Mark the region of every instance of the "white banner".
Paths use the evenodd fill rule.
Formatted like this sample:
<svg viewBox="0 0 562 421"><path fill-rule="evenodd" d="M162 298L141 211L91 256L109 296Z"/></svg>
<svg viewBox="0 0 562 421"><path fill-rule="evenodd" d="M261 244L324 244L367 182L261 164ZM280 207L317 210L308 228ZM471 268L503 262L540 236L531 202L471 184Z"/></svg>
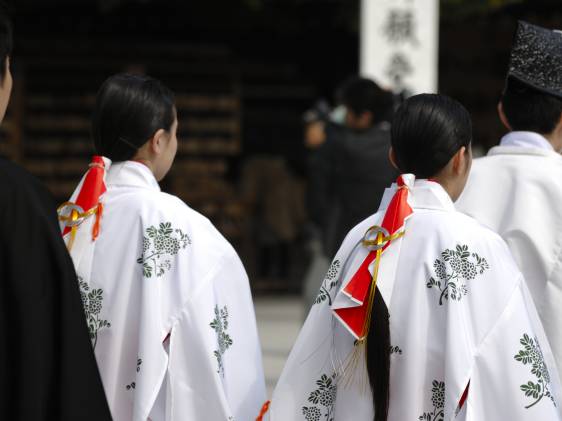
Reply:
<svg viewBox="0 0 562 421"><path fill-rule="evenodd" d="M437 92L438 76L437 71L438 57L439 11L438 0L362 0L361 13L361 40L360 63L361 75L373 79L379 84L396 92L406 91L407 95L425 92Z"/></svg>

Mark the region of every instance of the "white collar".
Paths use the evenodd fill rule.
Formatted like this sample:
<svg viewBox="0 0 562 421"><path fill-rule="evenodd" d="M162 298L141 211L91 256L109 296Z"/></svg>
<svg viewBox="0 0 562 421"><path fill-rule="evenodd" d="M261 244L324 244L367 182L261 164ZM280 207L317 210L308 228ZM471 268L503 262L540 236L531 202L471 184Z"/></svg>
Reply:
<svg viewBox="0 0 562 421"><path fill-rule="evenodd" d="M157 191L160 191L160 187L151 170L144 164L134 161L125 161L121 162L113 163L107 172L106 179L106 184L109 186L127 186L142 187Z"/></svg>
<svg viewBox="0 0 562 421"><path fill-rule="evenodd" d="M408 197L408 202L413 209L428 209L450 211L456 211L453 202L449 195L439 183L425 179L418 179L413 182L413 187L409 185L410 191ZM385 189L378 212L386 210L397 188L397 184L393 183L390 188Z"/></svg>
<svg viewBox="0 0 562 421"><path fill-rule="evenodd" d="M515 147L536 148L545 150L554 151L554 149L550 142L543 136L535 132L525 131L513 131L503 136L500 142L500 146Z"/></svg>

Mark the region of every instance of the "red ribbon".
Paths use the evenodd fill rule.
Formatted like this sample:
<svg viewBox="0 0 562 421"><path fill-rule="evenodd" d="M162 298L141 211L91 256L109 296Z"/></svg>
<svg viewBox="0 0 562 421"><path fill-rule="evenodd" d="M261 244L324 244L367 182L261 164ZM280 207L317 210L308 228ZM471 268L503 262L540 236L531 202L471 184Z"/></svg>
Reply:
<svg viewBox="0 0 562 421"><path fill-rule="evenodd" d="M371 251L343 290L346 293L356 301L360 303L360 306L336 309L334 311L343 323L359 338L364 337L364 328L368 310L368 298L372 282L372 276L368 268L376 257L376 251ZM391 236L403 227L406 218L414 212L407 202L408 194L408 190L401 175L397 181L398 188L389 204L382 223L382 227L386 229ZM383 250L391 243L387 242L384 247Z"/></svg>
<svg viewBox="0 0 562 421"><path fill-rule="evenodd" d="M470 379L460 399L458 406L459 411L460 411L466 402L466 401L468 397L469 388L470 384Z"/></svg>
<svg viewBox="0 0 562 421"><path fill-rule="evenodd" d="M268 399L263 405L257 418L256 417L256 421L262 421L263 419L263 418L269 409L270 403L270 402Z"/></svg>
<svg viewBox="0 0 562 421"><path fill-rule="evenodd" d="M99 197L107 190L104 182L105 162L101 156L93 156L89 169L86 175L80 191L75 202L75 204L81 207L84 212L99 206ZM101 212L97 212L96 226L94 227L95 231L99 232L99 218L101 218ZM62 234L65 235L72 229L66 226Z"/></svg>

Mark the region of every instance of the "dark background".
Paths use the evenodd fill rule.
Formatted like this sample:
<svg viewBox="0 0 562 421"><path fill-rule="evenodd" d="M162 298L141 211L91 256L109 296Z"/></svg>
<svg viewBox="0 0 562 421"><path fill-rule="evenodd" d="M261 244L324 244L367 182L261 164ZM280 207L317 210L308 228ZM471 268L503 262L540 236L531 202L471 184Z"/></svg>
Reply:
<svg viewBox="0 0 562 421"><path fill-rule="evenodd" d="M231 0L227 1L151 0L16 0L8 2L13 12L16 42L12 60L15 85L9 112L1 131L0 152L21 164L45 181L59 202L67 198L85 170L92 150L89 138L89 120L97 88L107 76L120 71L144 72L160 79L177 93L181 142L175 167L162 186L180 197L191 206L210 217L239 250L252 276L256 254L252 223L259 206L244 199L240 187L245 164L255 155L281 156L297 186L305 187L306 153L302 141L302 113L320 97L332 100L335 88L343 79L358 72L359 30L359 2L355 0ZM508 61L510 45L518 18L552 28L562 28L562 1L445 0L440 3L439 90L460 100L472 113L474 124L474 143L484 151L498 142L503 131L495 112ZM306 263L300 235L294 241L288 279L263 281L263 288L297 289ZM259 278L254 286L261 287Z"/></svg>

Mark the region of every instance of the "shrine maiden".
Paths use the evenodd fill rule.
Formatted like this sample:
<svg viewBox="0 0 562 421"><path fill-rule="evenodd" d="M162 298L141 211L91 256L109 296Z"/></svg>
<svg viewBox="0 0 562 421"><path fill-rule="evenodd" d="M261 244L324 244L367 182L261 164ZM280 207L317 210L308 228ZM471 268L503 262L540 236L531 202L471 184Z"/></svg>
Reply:
<svg viewBox="0 0 562 421"><path fill-rule="evenodd" d="M458 209L475 218L499 233L507 243L526 281L537 308L554 354L559 374L562 374L562 320L562 160L560 153L562 149L562 33L520 22L511 54L511 60L504 91L501 97L499 108L500 119L509 131L501 140L500 144L489 151L487 156L476 160L465 190L457 203Z"/></svg>
<svg viewBox="0 0 562 421"><path fill-rule="evenodd" d="M117 421L249 420L255 418L265 399L265 385L252 300L246 273L235 251L206 218L190 208L177 197L161 192L158 183L170 169L177 149L176 133L178 124L172 93L158 81L145 76L117 75L106 80L98 93L93 120L93 136L97 155L69 202L61 206L59 214L64 226L64 235L76 268L91 339L113 418Z"/></svg>
<svg viewBox="0 0 562 421"><path fill-rule="evenodd" d="M462 191L471 167L471 122L468 112L457 102L443 95L423 94L409 98L397 111L391 128L392 160L403 175L385 193L378 211L350 231L334 259L274 392L270 412L272 421L314 421L495 420L560 420L560 388L550 348L524 281L503 239L474 220L456 211L453 203Z"/></svg>

